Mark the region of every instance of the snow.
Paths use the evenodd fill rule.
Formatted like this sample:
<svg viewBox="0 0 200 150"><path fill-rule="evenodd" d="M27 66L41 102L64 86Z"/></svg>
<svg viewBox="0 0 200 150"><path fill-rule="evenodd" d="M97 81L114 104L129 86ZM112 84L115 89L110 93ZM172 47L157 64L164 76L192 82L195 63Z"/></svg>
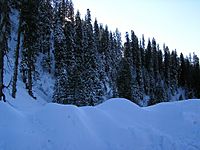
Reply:
<svg viewBox="0 0 200 150"><path fill-rule="evenodd" d="M21 81L20 74L17 84L17 92L16 99L11 98L11 87L3 90L6 96L7 102L0 101L0 150L86 150L184 150L200 150L200 100L189 100L166 103L162 103L149 107L141 107L125 99L120 98L110 99L99 105L94 107L78 107L71 105L65 105L50 103L53 91L54 80L52 76L42 71L42 68L37 68L40 72L40 80L34 83L34 94L37 98L36 100L30 97L27 92L24 85ZM8 85L11 79L12 79L14 60L7 58L13 58L15 52L11 51L5 59L5 74L4 79L5 85ZM12 17L13 26L11 38L9 44L9 49L15 49L16 45L18 21L18 11L13 11ZM148 104L149 97L145 95L143 106ZM177 95L185 95L183 89L179 89ZM172 101L178 100L176 95L172 97ZM107 90L110 91L109 85Z"/></svg>
<svg viewBox="0 0 200 150"><path fill-rule="evenodd" d="M149 107L140 107L133 103L125 99L115 98L117 99L111 99L95 107L78 107L71 105L64 105L51 103L47 103L45 99L44 101L42 96L36 94L37 100L31 99L19 81L19 91L15 100L11 98L8 91L5 91L9 103L0 102L0 150L53 150L57 149L62 150L130 150L136 149L139 150L183 150L195 150L200 149L200 100L191 100L159 104Z"/></svg>

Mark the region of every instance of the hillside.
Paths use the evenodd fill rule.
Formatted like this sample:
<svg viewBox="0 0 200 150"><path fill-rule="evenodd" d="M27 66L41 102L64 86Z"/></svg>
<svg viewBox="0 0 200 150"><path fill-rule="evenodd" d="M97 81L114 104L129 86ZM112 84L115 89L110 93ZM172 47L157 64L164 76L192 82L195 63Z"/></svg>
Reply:
<svg viewBox="0 0 200 150"><path fill-rule="evenodd" d="M43 98L49 102L55 102L61 104L72 104L78 106L92 106L100 104L111 98L126 98L141 106L148 106L162 102L177 101L185 99L196 99L200 98L200 75L199 58L195 53L184 56L181 52L180 56L175 49L170 49L166 44L160 45L155 38L148 38L142 35L141 39L133 30L126 32L125 36L117 29L112 32L108 26L98 22L97 18L93 20L93 14L88 8L84 15L74 9L72 1L65 0L61 1L19 1L9 0L0 2L0 32L0 53L0 96L4 98L4 86L10 85L9 91L13 98L22 92L17 83L23 81L21 87L25 88L31 97L36 98L38 93L43 94Z"/></svg>

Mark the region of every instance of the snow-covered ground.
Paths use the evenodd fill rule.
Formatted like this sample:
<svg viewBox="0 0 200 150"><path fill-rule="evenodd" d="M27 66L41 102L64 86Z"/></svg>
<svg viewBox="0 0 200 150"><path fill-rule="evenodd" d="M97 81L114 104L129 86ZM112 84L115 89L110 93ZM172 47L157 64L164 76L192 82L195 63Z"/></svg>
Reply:
<svg viewBox="0 0 200 150"><path fill-rule="evenodd" d="M39 95L35 95L39 98L36 100L30 98L25 90L19 86L19 91L23 91L20 94L18 91L17 99L12 99L6 91L7 99L9 103L0 102L0 150L184 150L200 150L200 100L192 100L158 104L154 106L142 108L127 100L123 99L111 99L100 105L95 107L78 107L70 105L64 105L49 103L45 102Z"/></svg>

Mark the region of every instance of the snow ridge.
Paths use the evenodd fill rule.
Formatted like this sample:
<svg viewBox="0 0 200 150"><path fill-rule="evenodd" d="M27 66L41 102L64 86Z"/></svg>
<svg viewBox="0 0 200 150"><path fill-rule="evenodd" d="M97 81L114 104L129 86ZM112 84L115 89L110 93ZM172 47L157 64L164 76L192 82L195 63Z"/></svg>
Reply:
<svg viewBox="0 0 200 150"><path fill-rule="evenodd" d="M194 150L200 148L200 142L196 139L200 139L200 121L199 117L200 113L200 100L192 100L158 104L154 106L142 108L131 102L125 99L111 99L95 107L78 107L71 105L66 105L47 103L41 99L34 100L24 94L24 96L17 97L17 101L10 98L9 103L0 102L0 150L52 150L56 149L65 150L81 150L85 149L90 150L131 150L135 149L148 150L146 149L169 150L173 149L178 150L186 149Z"/></svg>

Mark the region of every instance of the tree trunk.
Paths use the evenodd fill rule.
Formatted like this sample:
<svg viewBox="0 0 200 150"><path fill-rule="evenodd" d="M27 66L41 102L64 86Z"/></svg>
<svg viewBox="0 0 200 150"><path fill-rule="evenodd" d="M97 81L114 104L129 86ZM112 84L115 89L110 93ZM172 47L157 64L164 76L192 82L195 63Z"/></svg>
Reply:
<svg viewBox="0 0 200 150"><path fill-rule="evenodd" d="M4 100L5 96L4 98L3 88L4 86L3 83L3 76L4 62L3 60L4 56L3 47L1 47L0 52L0 100L2 100L2 96ZM1 42L3 41L0 42L2 44Z"/></svg>
<svg viewBox="0 0 200 150"><path fill-rule="evenodd" d="M28 66L27 73L27 78L28 92L31 97L36 98L33 96L32 87L32 73L33 67L32 66L33 62L32 61L31 54L32 54L30 46L29 45L28 52L28 62L27 66L28 64L27 68Z"/></svg>
<svg viewBox="0 0 200 150"><path fill-rule="evenodd" d="M4 88L3 80L4 64L4 53L6 50L6 42L7 42L5 38L6 38L6 22L5 24L6 17L6 13L4 9L3 9L6 5L6 4L3 0L2 3L1 9L2 13L1 11L0 16L1 14L0 19L0 101L2 98L2 96L4 100L5 96L3 92L3 86Z"/></svg>
<svg viewBox="0 0 200 150"><path fill-rule="evenodd" d="M20 44L21 30L21 16L20 18L18 30L17 43L17 44L15 52L15 59L14 70L13 77L12 92L12 97L15 98L16 96L17 88L16 88L18 73L19 59L19 54Z"/></svg>

